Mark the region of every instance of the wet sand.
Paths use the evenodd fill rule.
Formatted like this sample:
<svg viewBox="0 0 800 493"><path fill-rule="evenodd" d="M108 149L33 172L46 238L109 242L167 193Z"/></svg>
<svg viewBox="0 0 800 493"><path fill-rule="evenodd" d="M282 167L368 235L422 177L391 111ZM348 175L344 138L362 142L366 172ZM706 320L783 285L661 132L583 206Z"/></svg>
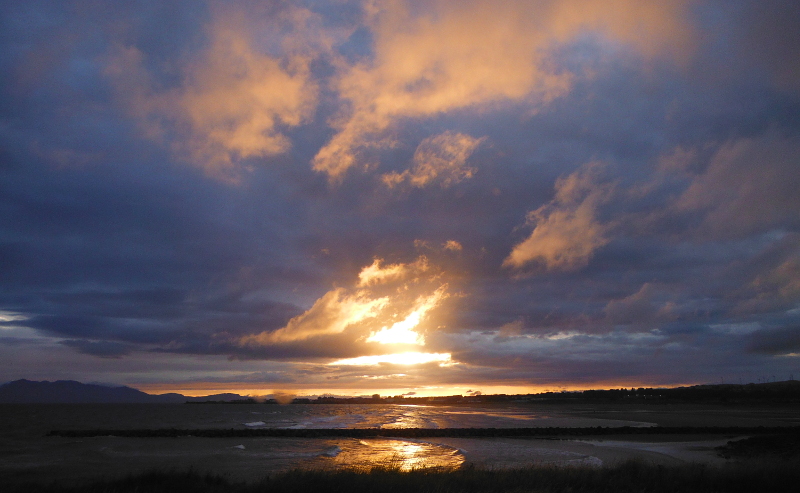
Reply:
<svg viewBox="0 0 800 493"><path fill-rule="evenodd" d="M612 465L632 459L637 459L656 464L668 465L692 462L711 464L722 464L726 460L718 456L714 448L725 444L732 438L700 436L694 437L668 437L654 436L640 437L644 440L632 440L627 436L616 439L605 437L579 439L491 438L479 439L445 438L437 439L433 442L459 448L464 454L466 463L471 463L477 466L497 469L519 467L530 465Z"/></svg>
<svg viewBox="0 0 800 493"><path fill-rule="evenodd" d="M540 465L570 466L575 465L598 466L615 464L634 458L656 464L671 465L685 462L724 463L724 459L717 457L713 448L726 443L729 437L669 437L647 436L645 441L604 437L575 440L520 438L439 438L428 440L366 439L228 438L121 438L108 436L76 439L57 437L41 438L15 450L2 450L3 460L0 466L0 475L39 482L62 481L68 483L91 479L112 478L156 469L161 470L212 472L237 481L256 481L267 475L298 468L315 469L359 468L366 469L376 466L395 467L405 470L425 467L456 468L464 464L473 464L481 468L504 469Z"/></svg>
<svg viewBox="0 0 800 493"><path fill-rule="evenodd" d="M754 404L738 406L715 404L681 404L677 403L663 404L621 404L605 403L594 405L542 404L539 409L544 412L548 410L573 418L618 420L651 423L658 426L686 426L701 427L705 426L726 427L746 427L763 426L768 427L791 426L800 426L800 405L758 405Z"/></svg>

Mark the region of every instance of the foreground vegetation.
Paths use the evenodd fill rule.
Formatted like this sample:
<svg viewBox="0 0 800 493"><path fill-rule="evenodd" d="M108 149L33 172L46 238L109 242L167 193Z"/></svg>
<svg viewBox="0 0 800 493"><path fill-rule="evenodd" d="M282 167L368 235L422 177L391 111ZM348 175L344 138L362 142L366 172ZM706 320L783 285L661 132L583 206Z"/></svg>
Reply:
<svg viewBox="0 0 800 493"><path fill-rule="evenodd" d="M238 483L219 476L201 474L193 471L181 472L155 472L70 487L57 484L43 485L8 485L7 492L91 493L132 492L174 493L181 492L204 493L208 492L243 493L335 492L348 493L373 492L388 493L415 492L448 493L535 492L539 493L562 492L748 492L795 492L800 481L800 460L738 462L716 467L699 464L688 464L677 466L661 466L638 461L630 461L618 465L599 468L587 467L550 467L542 466L508 470L488 470L466 467L456 471L424 470L404 472L392 467L377 468L370 470L320 471L297 470L270 476L253 484Z"/></svg>

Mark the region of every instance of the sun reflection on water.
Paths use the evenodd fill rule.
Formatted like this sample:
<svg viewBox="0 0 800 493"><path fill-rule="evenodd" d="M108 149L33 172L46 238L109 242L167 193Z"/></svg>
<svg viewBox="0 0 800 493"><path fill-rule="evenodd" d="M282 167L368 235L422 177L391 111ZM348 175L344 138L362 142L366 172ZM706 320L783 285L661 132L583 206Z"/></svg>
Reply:
<svg viewBox="0 0 800 493"><path fill-rule="evenodd" d="M369 440L357 440L341 445L341 452L335 457L335 462L341 466L370 470L376 468L385 468L394 470L407 471L426 468L456 469L465 461L463 456L457 449L431 443L402 440L380 439Z"/></svg>

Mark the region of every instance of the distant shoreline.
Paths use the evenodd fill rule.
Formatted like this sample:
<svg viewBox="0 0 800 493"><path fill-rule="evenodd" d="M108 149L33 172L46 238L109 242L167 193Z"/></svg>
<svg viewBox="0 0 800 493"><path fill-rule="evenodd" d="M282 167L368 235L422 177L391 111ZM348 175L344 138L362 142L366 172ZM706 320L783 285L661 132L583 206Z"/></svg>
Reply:
<svg viewBox="0 0 800 493"><path fill-rule="evenodd" d="M800 405L800 381L791 380L778 382L738 384L715 384L668 388L626 388L599 390L545 392L534 394L484 394L418 397L405 395L391 396L378 395L355 397L313 396L297 396L287 402L277 400L269 396L255 397L229 393L195 397L174 393L152 395L130 387L109 387L72 381L32 381L21 379L0 385L0 404L121 404L126 403L179 404L396 404L433 406L519 404L616 404L710 404L733 405L772 404Z"/></svg>
<svg viewBox="0 0 800 493"><path fill-rule="evenodd" d="M210 438L274 437L301 438L341 437L350 438L429 438L433 437L470 438L493 437L536 437L541 438L556 437L630 435L763 435L767 434L800 435L800 426L770 427L759 426L753 427L624 427L539 427L517 428L336 428L332 429L314 428L293 429L281 428L242 429L235 428L223 429L97 429L51 430L46 436L78 438L105 436L113 436L131 438L203 437Z"/></svg>

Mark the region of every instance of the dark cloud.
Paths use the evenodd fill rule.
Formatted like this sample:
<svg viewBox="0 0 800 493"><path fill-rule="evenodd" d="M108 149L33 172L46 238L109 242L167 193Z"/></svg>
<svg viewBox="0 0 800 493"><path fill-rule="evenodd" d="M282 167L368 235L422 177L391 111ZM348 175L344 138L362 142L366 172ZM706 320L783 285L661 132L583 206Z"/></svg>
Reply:
<svg viewBox="0 0 800 493"><path fill-rule="evenodd" d="M800 325L796 324L795 325L772 329L767 329L755 332L751 336L747 348L751 352L759 354L776 355L787 355L800 352Z"/></svg>
<svg viewBox="0 0 800 493"><path fill-rule="evenodd" d="M800 47L800 43L795 28L800 20L800 8L795 1L781 0L762 5L748 3L741 10L738 20L741 24L740 50L747 54L751 62L766 69L771 75L776 86L784 90L792 91L796 95L800 89L800 65L792 53L796 53Z"/></svg>
<svg viewBox="0 0 800 493"><path fill-rule="evenodd" d="M110 341L71 340L65 340L60 342L66 346L73 348L81 353L103 358L120 358L130 353L131 349L130 345L123 344Z"/></svg>

